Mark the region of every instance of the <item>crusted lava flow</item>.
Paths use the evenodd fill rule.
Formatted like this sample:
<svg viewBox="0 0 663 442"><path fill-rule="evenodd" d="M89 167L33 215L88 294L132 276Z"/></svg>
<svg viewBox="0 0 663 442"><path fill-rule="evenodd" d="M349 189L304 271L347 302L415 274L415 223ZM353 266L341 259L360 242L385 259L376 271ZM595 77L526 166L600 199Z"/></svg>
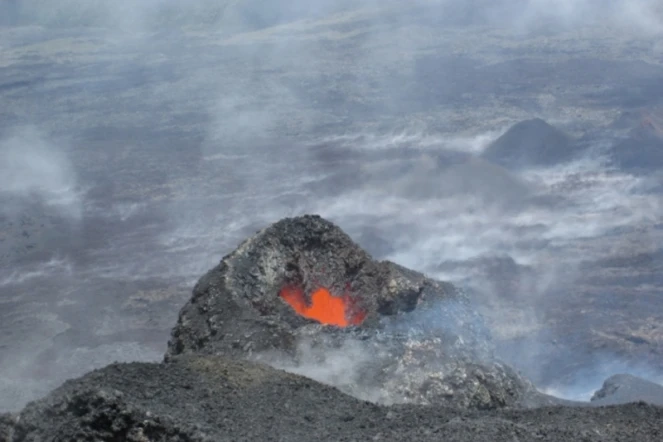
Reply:
<svg viewBox="0 0 663 442"><path fill-rule="evenodd" d="M366 317L366 312L357 306L356 301L347 293L340 296L333 296L328 289L322 287L317 289L311 294L309 303L302 288L294 285L288 285L281 289L279 296L285 301L300 315L309 319L315 320L323 324L344 327L352 325L360 325Z"/></svg>

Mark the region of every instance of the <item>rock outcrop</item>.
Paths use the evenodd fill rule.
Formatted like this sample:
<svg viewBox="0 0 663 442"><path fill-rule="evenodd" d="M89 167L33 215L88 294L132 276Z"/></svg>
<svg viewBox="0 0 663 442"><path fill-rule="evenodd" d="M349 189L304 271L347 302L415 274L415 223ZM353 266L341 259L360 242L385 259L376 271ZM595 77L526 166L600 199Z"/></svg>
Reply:
<svg viewBox="0 0 663 442"><path fill-rule="evenodd" d="M337 226L317 216L304 216L280 221L248 239L205 275L194 288L193 296L181 312L166 354L166 361L180 354L221 355L237 358L261 360L283 368L308 374L301 366L309 366L313 374L339 362L334 355L350 344L362 357L344 362L347 375L333 379L322 376L316 377L358 397L385 403L435 403L464 408L492 408L547 403L553 400L539 394L530 383L508 367L493 359L490 337L479 314L474 311L465 296L451 284L437 281L387 261L376 262ZM343 299L353 311L354 322L345 327L323 324L299 314L286 298L300 296L301 306L315 305L316 291L327 290L338 301Z"/></svg>
<svg viewBox="0 0 663 442"><path fill-rule="evenodd" d="M280 221L248 239L205 275L195 286L192 298L183 308L169 344L167 356L190 353L205 354L224 354L243 357L248 353L274 349L294 350L298 331L318 325L318 321L308 319L298 313L278 295L287 287L302 290L307 298L318 288L325 288L334 297L349 296L350 301L363 317L359 329L380 329L380 318L402 315L424 306L447 301L457 306L458 317L445 318L460 324L465 318L467 327L457 330L477 342L468 342L466 347L480 348L479 332L471 327L480 323L480 318L471 310L465 297L451 284L438 282L390 262L376 262L337 226L317 216L304 216ZM320 328L321 331L339 332L337 328Z"/></svg>

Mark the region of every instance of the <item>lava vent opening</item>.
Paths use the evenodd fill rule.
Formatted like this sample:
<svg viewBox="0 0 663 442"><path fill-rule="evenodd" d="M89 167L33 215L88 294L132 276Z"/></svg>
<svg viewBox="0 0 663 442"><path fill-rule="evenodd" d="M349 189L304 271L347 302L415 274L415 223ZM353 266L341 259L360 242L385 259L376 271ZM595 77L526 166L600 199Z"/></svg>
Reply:
<svg viewBox="0 0 663 442"><path fill-rule="evenodd" d="M361 325L366 316L366 311L359 307L357 300L352 298L347 292L340 296L335 296L327 289L323 287L316 288L308 297L300 286L291 284L285 286L280 290L279 295L297 314L308 319L314 320L322 324L340 327L356 326Z"/></svg>

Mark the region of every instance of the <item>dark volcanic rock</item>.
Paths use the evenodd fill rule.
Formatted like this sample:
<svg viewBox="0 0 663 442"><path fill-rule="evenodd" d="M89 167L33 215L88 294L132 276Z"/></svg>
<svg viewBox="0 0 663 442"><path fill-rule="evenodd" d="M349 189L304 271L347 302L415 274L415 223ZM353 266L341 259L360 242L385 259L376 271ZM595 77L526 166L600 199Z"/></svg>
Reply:
<svg viewBox="0 0 663 442"><path fill-rule="evenodd" d="M659 441L663 427L663 409L641 403L602 408L568 408L564 407L484 412L455 410L450 408L409 405L386 407L360 401L314 381L258 364L215 357L182 356L167 364L142 363L114 364L66 383L45 398L30 404L17 416L0 415L0 437L7 442L50 440L69 441L79 440L144 442L157 441L284 440L292 441L330 440L436 440L509 442L517 440L564 441Z"/></svg>
<svg viewBox="0 0 663 442"><path fill-rule="evenodd" d="M9 441L13 440L14 436L14 429L17 423L17 417L16 415L0 413L0 441Z"/></svg>
<svg viewBox="0 0 663 442"><path fill-rule="evenodd" d="M333 296L341 296L348 293L358 308L367 313L362 326L376 328L382 315L391 316L413 310L419 304L441 300L451 300L466 304L466 299L450 284L433 281L418 273L389 262L376 262L335 225L317 216L306 216L283 220L258 233L244 242L218 265L201 278L194 288L192 298L182 310L169 345L167 356L186 353L211 354L226 354L243 357L248 351L281 350L294 349L296 333L301 328L316 323L297 314L278 294L284 287L293 286L301 287L308 297L316 288L325 287Z"/></svg>
<svg viewBox="0 0 663 442"><path fill-rule="evenodd" d="M579 148L571 137L539 118L522 121L513 126L504 134L488 146L482 155L485 159L508 168L515 168L531 166L549 166L571 160L579 152Z"/></svg>
<svg viewBox="0 0 663 442"><path fill-rule="evenodd" d="M387 261L376 262L335 225L317 216L305 216L281 220L244 242L198 282L189 303L182 309L165 358L181 354L223 355L262 360L274 365L306 373L301 367L316 361L314 372L339 363L334 357L351 345L358 357L344 362L345 376L340 378L316 377L359 397L390 403L443 403L459 407L486 408L521 405L550 400L538 394L530 383L505 366L492 359L490 338L483 325L482 318L471 307L466 297L450 284L436 281ZM278 295L284 287L300 287L311 303L310 294L321 287L328 289L332 295L349 298L365 318L361 324L343 328L321 324L300 315Z"/></svg>
<svg viewBox="0 0 663 442"><path fill-rule="evenodd" d="M592 403L598 405L609 405L622 404L631 402L642 401L657 405L663 405L663 386L632 375L625 374L613 375L605 381L601 389L595 392L591 399Z"/></svg>
<svg viewBox="0 0 663 442"><path fill-rule="evenodd" d="M429 305L439 301L447 301L465 306L464 314L473 315L465 297L450 284L434 281L421 274L386 261L376 262L335 225L317 216L305 216L285 219L258 233L243 243L216 267L208 272L196 285L190 302L183 308L169 344L168 355L187 353L245 355L247 351L282 350L294 349L294 339L298 330L318 323L297 314L278 294L285 287L294 286L301 287L307 296L320 287L327 288L333 296L348 295L357 308L366 313L361 328L377 328L381 317L407 313L424 304ZM327 327L330 332L337 332L337 327Z"/></svg>

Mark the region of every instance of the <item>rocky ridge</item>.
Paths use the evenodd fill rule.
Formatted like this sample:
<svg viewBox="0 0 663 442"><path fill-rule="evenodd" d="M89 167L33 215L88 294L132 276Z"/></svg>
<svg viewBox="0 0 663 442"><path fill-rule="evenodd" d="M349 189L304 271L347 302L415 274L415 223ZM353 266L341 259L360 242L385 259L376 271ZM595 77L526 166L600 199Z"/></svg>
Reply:
<svg viewBox="0 0 663 442"><path fill-rule="evenodd" d="M0 441L84 440L107 441L125 440L130 442L163 441L272 440L307 441L314 435L317 440L404 440L503 441L524 440L559 441L583 440L608 442L621 440L660 441L663 408L642 403L596 408L559 407L518 410L471 411L438 406L401 405L387 407L361 401L306 378L258 364L211 356L182 356L168 364L140 363L115 364L92 372L79 379L67 382L46 398L29 404L19 415L0 415Z"/></svg>

